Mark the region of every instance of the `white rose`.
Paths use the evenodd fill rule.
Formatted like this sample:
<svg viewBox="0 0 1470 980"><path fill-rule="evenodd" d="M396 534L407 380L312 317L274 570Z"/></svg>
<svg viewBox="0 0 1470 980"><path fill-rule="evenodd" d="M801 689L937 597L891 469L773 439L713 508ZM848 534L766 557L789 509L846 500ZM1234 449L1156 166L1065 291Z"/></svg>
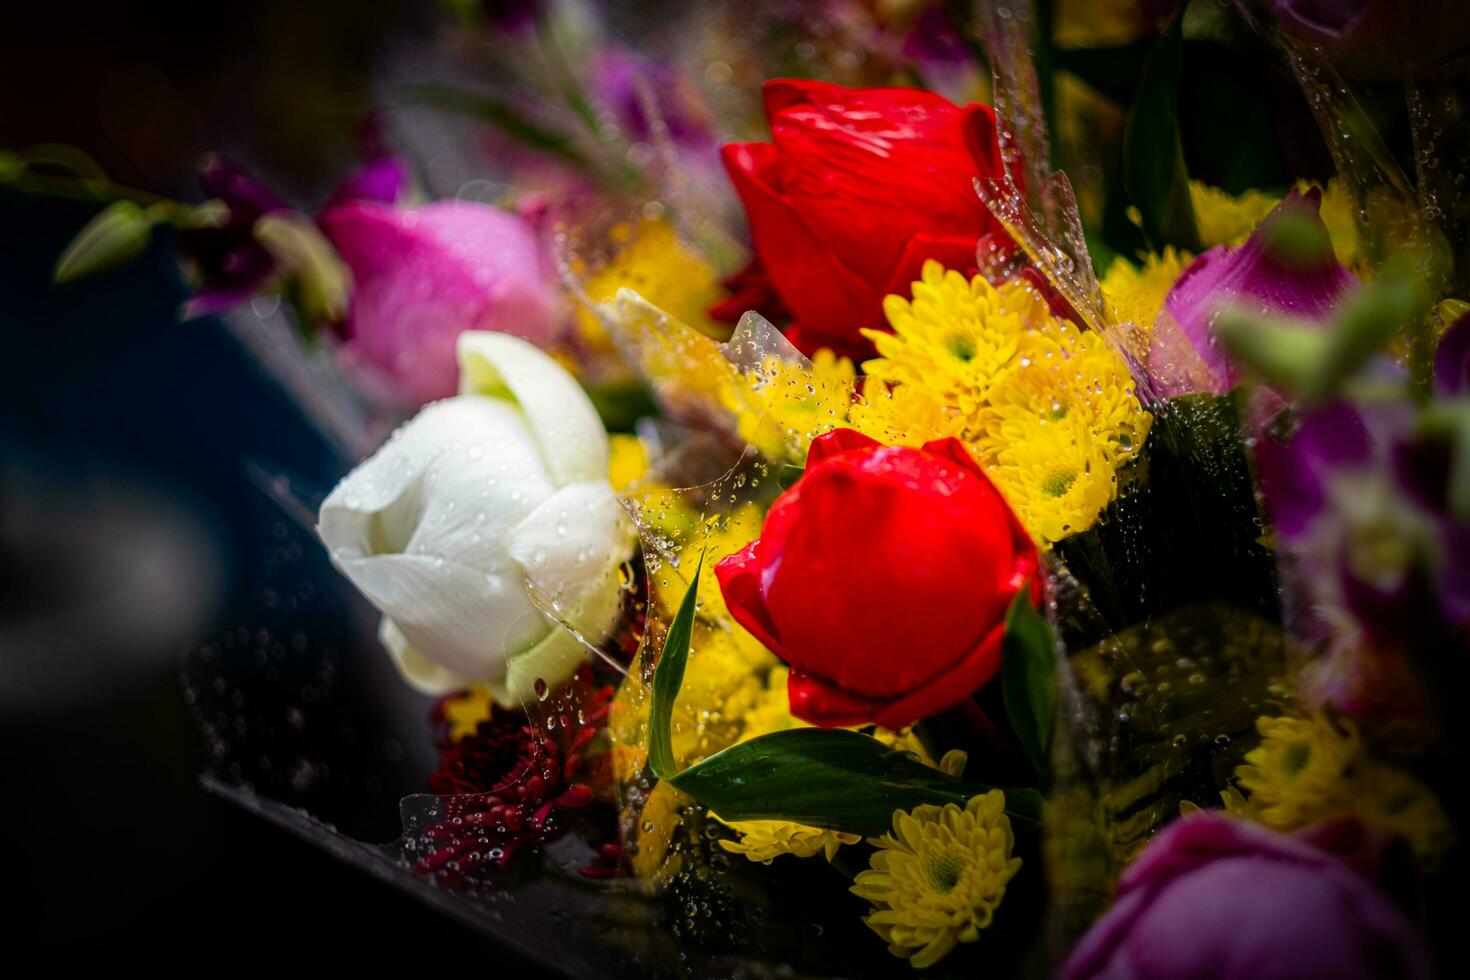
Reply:
<svg viewBox="0 0 1470 980"><path fill-rule="evenodd" d="M629 556L633 539L629 524L608 480L608 440L595 409L575 380L549 357L525 340L499 333L465 332L458 341L462 394L427 406L337 486L322 504L318 530L338 567L384 615L379 636L408 683L433 696L483 681L503 704L513 706L534 697L538 681L553 688L571 676L588 648L536 605L533 594L593 645L604 641L615 626L620 612L619 564Z"/></svg>

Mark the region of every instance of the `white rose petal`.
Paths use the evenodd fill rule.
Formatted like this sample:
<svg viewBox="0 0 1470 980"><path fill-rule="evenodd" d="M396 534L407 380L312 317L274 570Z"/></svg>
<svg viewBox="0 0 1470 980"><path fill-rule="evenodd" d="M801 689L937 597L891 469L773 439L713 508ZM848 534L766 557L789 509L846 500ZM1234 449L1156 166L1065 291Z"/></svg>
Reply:
<svg viewBox="0 0 1470 980"><path fill-rule="evenodd" d="M499 334L466 333L460 339L465 394L427 406L339 484L322 504L318 530L339 568L384 615L379 637L408 682L425 693L444 694L476 681L488 684L502 702L513 705L535 695L536 680L553 687L566 679L586 655L587 646L555 620L568 624L590 644L600 643L615 626L620 607L618 567L631 551L633 535L607 479L608 441L587 395L561 367L526 341ZM549 603L557 618L546 615L536 602Z"/></svg>

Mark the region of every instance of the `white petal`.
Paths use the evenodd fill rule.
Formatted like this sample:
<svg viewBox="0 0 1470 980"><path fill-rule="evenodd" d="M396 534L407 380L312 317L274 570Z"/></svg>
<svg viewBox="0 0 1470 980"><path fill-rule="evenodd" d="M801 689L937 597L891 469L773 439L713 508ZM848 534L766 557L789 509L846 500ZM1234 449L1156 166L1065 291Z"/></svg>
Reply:
<svg viewBox="0 0 1470 980"><path fill-rule="evenodd" d="M555 484L560 485L606 478L608 466L608 439L591 401L573 377L552 359L528 341L506 334L467 330L457 338L462 393L484 395L514 401L523 410Z"/></svg>
<svg viewBox="0 0 1470 980"><path fill-rule="evenodd" d="M553 491L520 409L506 402L474 396L461 396L430 405L396 432L385 445L343 479L322 504L319 532L337 559L396 553L438 555L486 571L503 571L505 541L511 529Z"/></svg>
<svg viewBox="0 0 1470 980"><path fill-rule="evenodd" d="M487 573L439 558L407 555L381 555L337 561L340 568L367 598L392 621L410 647L446 671L467 680L490 682L503 678L507 659L540 643L554 626L532 603L526 593L523 573L513 563L504 574Z"/></svg>
<svg viewBox="0 0 1470 980"><path fill-rule="evenodd" d="M614 624L621 600L618 567L631 553L632 535L630 523L606 479L564 487L541 504L512 531L508 552L522 567L533 590L558 618L572 625L592 644L603 642Z"/></svg>
<svg viewBox="0 0 1470 980"><path fill-rule="evenodd" d="M389 618L385 617L380 621L379 638L405 681L416 690L426 695L439 697L467 687L471 681L444 669L424 656L411 646L401 632Z"/></svg>
<svg viewBox="0 0 1470 980"><path fill-rule="evenodd" d="M491 692L499 703L508 707L526 707L539 698L538 691L551 691L571 677L591 652L571 633L557 625L541 644L511 659L508 664L505 680L502 685L491 685Z"/></svg>

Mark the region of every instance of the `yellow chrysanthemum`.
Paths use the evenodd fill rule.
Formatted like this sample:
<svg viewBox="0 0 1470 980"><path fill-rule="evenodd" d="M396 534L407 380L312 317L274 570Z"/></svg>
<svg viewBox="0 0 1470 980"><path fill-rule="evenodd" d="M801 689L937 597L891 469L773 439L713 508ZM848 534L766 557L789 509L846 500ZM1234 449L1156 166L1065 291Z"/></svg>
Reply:
<svg viewBox="0 0 1470 980"><path fill-rule="evenodd" d="M1194 258L1190 253L1166 246L1162 253L1148 253L1140 257L1142 265L1136 265L1121 256L1113 260L1100 284L1114 323L1132 327L1133 351L1139 357L1146 351L1148 338L1169 291Z"/></svg>
<svg viewBox="0 0 1470 980"><path fill-rule="evenodd" d="M1356 813L1363 820L1403 837L1409 842L1417 857L1427 865L1433 865L1454 842L1455 834L1447 814L1434 794L1421 782L1397 767L1375 762L1357 765L1346 787Z"/></svg>
<svg viewBox="0 0 1470 980"><path fill-rule="evenodd" d="M1007 428L1009 440L988 454L991 461L985 470L1032 536L1044 544L1054 543L1091 526L1117 492L1117 478L1113 464L1106 458L1101 443L1082 419L1072 416L1055 420L1037 419Z"/></svg>
<svg viewBox="0 0 1470 980"><path fill-rule="evenodd" d="M1139 450L1150 426L1151 416L1143 411L1135 395L1132 377L1124 363L1095 332L1080 330L1068 321L1051 319L1047 329L1026 334L1017 363L991 389L986 404L975 413L970 432L982 465L996 461L1002 451L1032 434L1036 426L1052 424L1069 418L1081 422L1106 459L1119 464Z"/></svg>
<svg viewBox="0 0 1470 980"><path fill-rule="evenodd" d="M964 750L954 749L948 751L936 762L911 726L896 732L877 726L871 736L891 748L911 755L926 766L956 777L962 776L968 760L968 754Z"/></svg>
<svg viewBox="0 0 1470 980"><path fill-rule="evenodd" d="M764 516L763 510L756 503L744 503L726 514L715 515L705 520L703 533L689 533L680 549L677 568L667 567L666 581L656 581L657 600L665 615L671 618L688 587L687 571L695 568L703 554L698 593L703 617L708 621L728 624L732 631L747 636L730 615L714 570L719 561L743 548L759 536ZM760 660L762 667L774 662L774 656L768 654Z"/></svg>
<svg viewBox="0 0 1470 980"><path fill-rule="evenodd" d="M658 218L616 225L609 234L614 253L606 265L589 275L582 284L587 295L595 304L611 301L622 287L632 289L676 319L704 332L712 330L706 310L720 295L719 277L713 266L702 256L681 241L674 227L667 219ZM578 335L593 350L606 350L612 345L604 326L592 310L580 309L577 315Z"/></svg>
<svg viewBox="0 0 1470 980"><path fill-rule="evenodd" d="M957 943L974 941L989 924L1010 880L1021 867L1021 860L1012 856L1014 838L1001 790L992 790L969 800L964 809L955 804L918 806L911 812L895 811L892 832L874 842L877 848L870 860L870 869L858 874L850 891L874 904L874 911L863 920L889 944L890 953L908 959L915 968L927 968L942 959Z"/></svg>
<svg viewBox="0 0 1470 980"><path fill-rule="evenodd" d="M884 312L894 332L863 330L864 335L874 342L880 357L864 363L866 374L884 381L943 393L945 401L966 416L982 404L991 385L1018 355L1023 334L1032 326L1052 319L1043 297L1026 282L1012 281L995 288L980 275L969 279L933 260L924 262L920 281L913 284L911 301L892 294L884 298Z"/></svg>
<svg viewBox="0 0 1470 980"><path fill-rule="evenodd" d="M1435 795L1414 776L1369 756L1350 722L1336 722L1320 714L1308 718L1264 717L1257 720L1257 729L1263 737L1261 745L1248 754L1235 774L1244 798L1237 792L1226 798L1227 809L1278 830L1291 831L1330 816L1352 813L1364 821L1405 837L1421 860L1431 864L1454 839L1451 824Z"/></svg>
<svg viewBox="0 0 1470 980"><path fill-rule="evenodd" d="M489 720L494 704L494 700L488 687L483 684L474 684L461 694L446 698L442 706L442 711L449 728L449 737L456 741L475 732L481 722Z"/></svg>
<svg viewBox="0 0 1470 980"><path fill-rule="evenodd" d="M1343 773L1361 751L1357 734L1349 725L1339 728L1324 715L1303 719L1284 717L1261 717L1256 726L1263 742L1245 757L1245 763L1236 770L1237 781L1246 794L1256 820L1278 830L1290 830L1335 812Z"/></svg>
<svg viewBox="0 0 1470 980"><path fill-rule="evenodd" d="M866 332L882 356L864 365L870 376L862 401L851 413L859 428L888 443L879 427L888 420L866 408L884 395L922 409L911 413L939 431L924 432L926 439L948 434L960 438L996 483L1033 537L1047 544L1091 526L1117 492L1116 470L1141 448L1152 419L1137 400L1126 362L1097 336L1053 315L1042 296L1025 282L1009 282L995 288L978 276L970 280L931 261L925 264L922 281L914 284L912 301L889 295L884 304L895 333Z"/></svg>
<svg viewBox="0 0 1470 980"><path fill-rule="evenodd" d="M760 366L733 377L722 394L722 402L736 416L739 436L771 459L803 464L812 439L845 424L853 397L856 371L851 361L825 349L817 351L809 366L772 356L765 357Z"/></svg>
<svg viewBox="0 0 1470 980"><path fill-rule="evenodd" d="M722 839L718 842L720 847L729 852L743 855L751 861L769 865L777 857L788 854L800 858L812 857L821 852L830 862L841 845L858 843L861 836L777 820L749 820L726 823L740 835L736 840Z"/></svg>
<svg viewBox="0 0 1470 980"><path fill-rule="evenodd" d="M922 389L912 385L891 385L875 377L865 377L862 382L859 397L849 408L848 426L887 445L919 446L926 442L951 434L953 424L942 405Z"/></svg>
<svg viewBox="0 0 1470 980"><path fill-rule="evenodd" d="M1240 195L1232 195L1220 189L1195 181L1190 181L1190 193L1201 241L1206 247L1222 244L1237 245L1246 240L1258 224L1282 201L1280 197L1251 189ZM1362 277L1367 271L1356 219L1353 195L1340 179L1333 178L1322 184L1298 180L1294 189L1303 194L1319 185L1322 192L1319 214L1328 232L1338 261Z"/></svg>
<svg viewBox="0 0 1470 980"><path fill-rule="evenodd" d="M671 746L676 762L685 767L734 743L741 733L743 720L765 691L759 674L752 666L748 653L728 631L700 624L691 643L684 679L671 716ZM641 770L646 759L648 738L649 693L636 662L616 694L609 714L609 732L613 745L612 757L616 776L625 781Z"/></svg>
<svg viewBox="0 0 1470 980"><path fill-rule="evenodd" d="M1250 236L1257 226L1281 201L1279 197L1252 189L1237 196L1198 181L1189 181L1189 191L1200 241L1206 248L1221 244L1238 245Z"/></svg>

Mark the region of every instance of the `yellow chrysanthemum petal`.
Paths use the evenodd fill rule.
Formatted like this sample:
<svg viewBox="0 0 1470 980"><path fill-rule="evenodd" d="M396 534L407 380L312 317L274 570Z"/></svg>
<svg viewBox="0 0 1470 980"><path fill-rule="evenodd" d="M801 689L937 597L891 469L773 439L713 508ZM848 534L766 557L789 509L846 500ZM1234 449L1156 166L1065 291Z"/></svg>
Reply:
<svg viewBox="0 0 1470 980"><path fill-rule="evenodd" d="M719 276L707 260L681 241L675 228L667 219L659 218L614 226L609 236L616 249L608 263L586 278L582 288L594 303L611 302L621 288L632 289L674 318L705 333L713 331L706 311L720 296ZM580 309L575 320L579 339L594 351L611 350L611 341L603 324L591 310Z"/></svg>
<svg viewBox="0 0 1470 980"><path fill-rule="evenodd" d="M739 435L770 459L802 464L813 438L846 424L856 381L856 371L850 359L836 357L829 349L818 350L809 365L768 355L756 368L733 375L721 392L722 403L736 417Z"/></svg>
<svg viewBox="0 0 1470 980"><path fill-rule="evenodd" d="M1366 822L1405 837L1423 863L1432 865L1455 839L1448 816L1433 793L1416 778L1369 755L1351 724L1316 715L1307 718L1261 717L1256 723L1263 740L1236 770L1236 779L1245 796L1232 788L1225 797L1226 808L1279 831L1291 831L1335 815L1353 813Z"/></svg>
<svg viewBox="0 0 1470 980"><path fill-rule="evenodd" d="M895 811L893 832L873 842L878 849L870 858L870 869L858 874L850 892L873 903L873 910L863 921L887 943L892 954L908 959L917 969L935 964L959 942L972 942L988 927L1010 881L1022 863L1012 855L1014 840L1001 791L993 790L971 799L965 807L922 805L909 812Z"/></svg>
<svg viewBox="0 0 1470 980"><path fill-rule="evenodd" d="M969 280L930 261L910 301L892 295L884 302L894 333L867 332L881 356L864 365L869 374L861 403L850 412L859 427L885 442L902 442L883 430L889 421L868 406L906 402L912 416L922 419L925 439L951 434L961 440L990 475L1033 537L1045 544L1090 527L1117 492L1116 470L1138 453L1152 421L1137 399L1126 362L1097 336L1053 315L1041 294L1025 282L1012 281L995 288L979 276Z"/></svg>
<svg viewBox="0 0 1470 980"><path fill-rule="evenodd" d="M1114 323L1126 326L1132 339L1130 350L1137 358L1146 355L1148 338L1169 291L1194 258L1191 254L1166 245L1162 253L1147 253L1141 257L1141 265L1135 265L1123 257L1116 258L1109 267L1100 285Z"/></svg>
<svg viewBox="0 0 1470 980"><path fill-rule="evenodd" d="M462 694L446 698L442 705L442 711L449 728L449 737L456 741L475 732L480 723L489 719L494 705L494 700L488 687L482 684L474 684Z"/></svg>
<svg viewBox="0 0 1470 980"><path fill-rule="evenodd" d="M861 838L856 835L807 826L787 821L769 820L730 821L726 824L739 835L737 840L721 839L719 844L724 850L744 856L751 861L769 865L777 857L788 854L802 859L822 853L830 862L840 845L857 843Z"/></svg>

